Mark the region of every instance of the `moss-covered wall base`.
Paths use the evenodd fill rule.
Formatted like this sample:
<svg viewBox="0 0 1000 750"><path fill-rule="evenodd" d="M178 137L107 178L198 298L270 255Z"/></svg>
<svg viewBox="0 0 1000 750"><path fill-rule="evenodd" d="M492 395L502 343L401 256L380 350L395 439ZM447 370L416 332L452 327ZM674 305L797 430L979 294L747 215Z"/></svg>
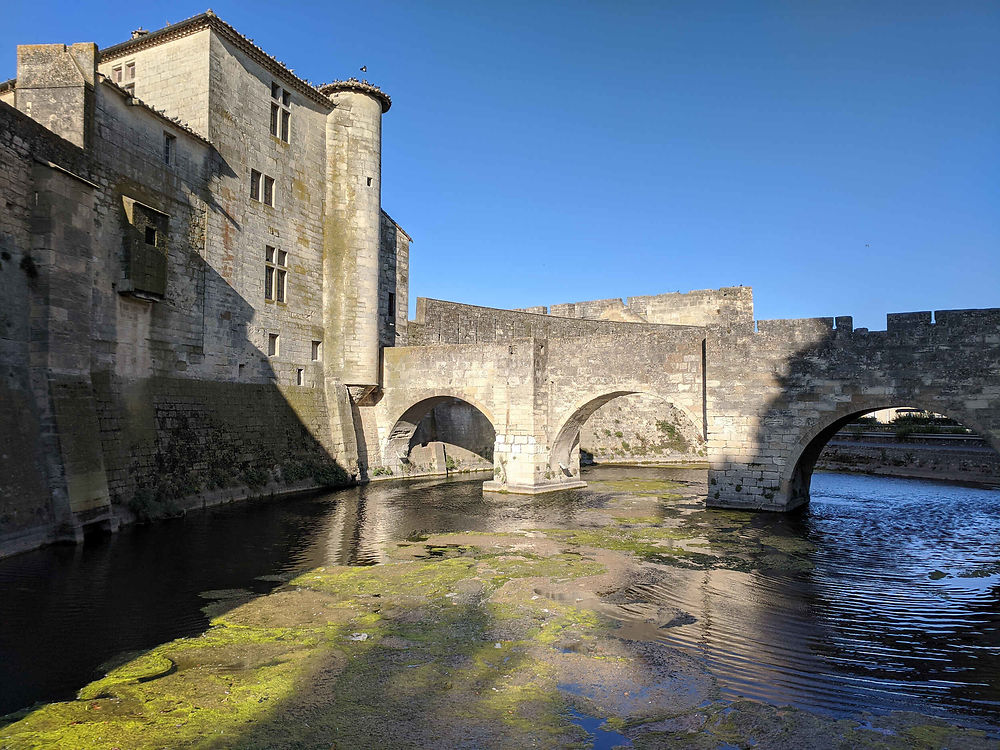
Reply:
<svg viewBox="0 0 1000 750"><path fill-rule="evenodd" d="M355 479L344 467L346 457L335 455L323 389L157 377L126 383L107 372L93 378L101 425L101 441L112 504L128 509L140 519L168 515L187 507L303 490L312 487L343 486Z"/></svg>

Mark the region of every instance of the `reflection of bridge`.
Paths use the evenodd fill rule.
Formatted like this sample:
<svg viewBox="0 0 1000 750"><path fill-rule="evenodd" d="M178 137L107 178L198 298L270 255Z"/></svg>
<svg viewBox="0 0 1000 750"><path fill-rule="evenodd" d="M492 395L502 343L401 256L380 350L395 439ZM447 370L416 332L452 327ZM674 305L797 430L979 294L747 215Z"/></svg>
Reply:
<svg viewBox="0 0 1000 750"><path fill-rule="evenodd" d="M807 501L812 468L826 441L851 419L878 408L909 405L948 415L977 431L995 449L1000 448L1000 309L937 312L889 315L887 331L852 330L851 318L762 321L734 318L710 320L704 325L666 325L566 318L422 300L410 337L423 345L385 349L382 397L365 416L369 466L398 467L421 418L444 399L458 398L480 410L495 428L494 478L485 489L533 493L580 486L579 437L581 426L600 405L625 394L644 393L659 397L681 410L707 439L709 462L709 506L786 511Z"/></svg>

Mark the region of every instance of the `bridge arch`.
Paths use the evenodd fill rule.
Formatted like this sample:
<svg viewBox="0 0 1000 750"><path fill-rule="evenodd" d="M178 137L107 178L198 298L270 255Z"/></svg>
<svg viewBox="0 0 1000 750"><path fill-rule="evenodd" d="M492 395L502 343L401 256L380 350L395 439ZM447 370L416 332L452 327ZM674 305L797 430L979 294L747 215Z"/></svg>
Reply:
<svg viewBox="0 0 1000 750"><path fill-rule="evenodd" d="M639 385L632 386L589 395L585 398L578 401L568 410L568 414L563 418L551 444L549 460L549 471L553 476L564 479L579 478L580 470L580 437L583 426L600 408L617 398L633 395L649 396L681 412L694 428L701 432L704 428L685 405Z"/></svg>
<svg viewBox="0 0 1000 750"><path fill-rule="evenodd" d="M382 465L394 472L400 469L407 463L413 439L422 421L437 407L458 401L472 408L487 420L495 435L497 423L490 409L474 397L464 393L442 391L420 398L412 403L387 424L392 425L383 443L382 452Z"/></svg>
<svg viewBox="0 0 1000 750"><path fill-rule="evenodd" d="M1000 454L1000 442L980 423L975 414L961 408L954 408L953 404L946 405L912 400L881 397L877 399L853 400L804 431L796 443L781 475L781 487L786 490L790 508L809 502L812 473L823 450L831 439L847 425L868 414L882 409L914 407L928 412L942 414L958 422L963 426L972 430L996 452Z"/></svg>

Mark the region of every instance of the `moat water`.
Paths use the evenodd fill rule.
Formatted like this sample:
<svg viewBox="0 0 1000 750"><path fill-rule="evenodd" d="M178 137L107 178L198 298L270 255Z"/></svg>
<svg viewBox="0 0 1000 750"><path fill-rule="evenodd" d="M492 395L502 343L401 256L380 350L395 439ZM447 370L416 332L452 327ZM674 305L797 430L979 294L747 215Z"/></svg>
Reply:
<svg viewBox="0 0 1000 750"><path fill-rule="evenodd" d="M748 524L733 524L730 513L708 513L709 522L729 548L768 539L768 549L788 549L787 558L764 566L669 567L654 584L636 586L634 597L689 613L686 624L655 631L657 639L699 657L715 675L724 693L828 712L912 710L966 723L998 726L1000 713L1000 490L888 478L817 473L809 508L791 516L756 514ZM327 564L367 565L380 563L384 544L425 531L495 531L574 527L583 511L600 509L610 496L594 488L534 497L482 496L481 477L381 483L320 496L229 506L148 527L136 527L77 546L52 547L0 561L0 715L42 701L66 699L103 672L99 666L116 656L205 630L209 620L202 610L221 589L242 589L264 595L292 574ZM603 467L589 470L586 479L672 478L698 488L705 472ZM698 504L688 502L680 512L699 512Z"/></svg>

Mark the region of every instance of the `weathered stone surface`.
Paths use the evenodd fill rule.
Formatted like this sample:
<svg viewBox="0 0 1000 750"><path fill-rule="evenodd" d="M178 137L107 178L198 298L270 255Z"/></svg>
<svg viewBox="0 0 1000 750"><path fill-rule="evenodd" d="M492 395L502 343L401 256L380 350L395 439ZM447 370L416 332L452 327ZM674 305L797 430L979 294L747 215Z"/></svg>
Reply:
<svg viewBox="0 0 1000 750"><path fill-rule="evenodd" d="M890 314L885 332L854 330L850 317L754 322L752 291L743 287L572 303L510 311L418 298L416 320L407 322L410 237L381 208L381 119L391 102L377 87L355 79L315 88L209 12L100 51L92 44L22 46L18 53L18 79L0 85L0 317L0 554L82 534L82 527L189 505L407 472L413 447L427 445L426 466L446 470L459 457L492 460L495 474L487 489L535 493L578 485L581 443L629 458L709 458L709 505L784 511L807 500L809 477L822 444L844 422L874 408L909 405L947 414L978 431L993 448L1000 446L1000 310ZM634 440L615 424L630 419Z"/></svg>

